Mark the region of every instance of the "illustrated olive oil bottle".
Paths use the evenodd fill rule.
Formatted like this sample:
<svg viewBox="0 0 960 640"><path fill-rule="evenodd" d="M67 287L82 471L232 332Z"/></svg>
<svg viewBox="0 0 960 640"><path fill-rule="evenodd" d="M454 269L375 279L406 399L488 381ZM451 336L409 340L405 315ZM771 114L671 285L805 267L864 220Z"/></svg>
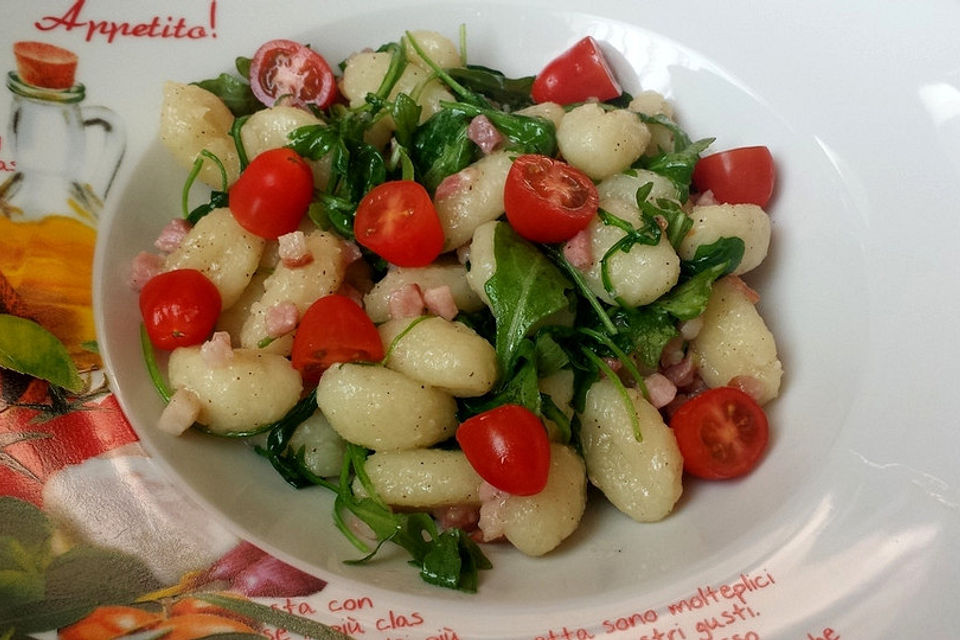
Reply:
<svg viewBox="0 0 960 640"><path fill-rule="evenodd" d="M80 106L85 96L85 86L72 80L77 58L72 52L42 43L20 42L13 44L18 71L8 73L6 85L11 95L11 113L3 151L12 153L17 170L0 184L0 272L21 299L23 315L40 323L63 341L81 372L100 367L99 358L91 348L95 335L92 310L92 271L98 213L121 160L125 142L122 128L116 114L103 107Z"/></svg>

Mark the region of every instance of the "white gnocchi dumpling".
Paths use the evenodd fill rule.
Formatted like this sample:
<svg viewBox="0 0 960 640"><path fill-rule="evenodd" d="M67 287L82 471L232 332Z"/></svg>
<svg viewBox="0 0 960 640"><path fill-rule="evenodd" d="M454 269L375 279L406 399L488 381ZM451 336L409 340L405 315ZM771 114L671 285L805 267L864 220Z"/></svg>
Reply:
<svg viewBox="0 0 960 640"><path fill-rule="evenodd" d="M483 307L483 302L467 282L467 272L465 266L456 262L444 262L440 261L427 266L414 268L400 267L391 268L373 287L363 298L364 308L374 323L384 322L390 318L389 303L392 294L406 285L415 284L423 291L445 286L449 288L454 301L459 310L467 312L477 311Z"/></svg>
<svg viewBox="0 0 960 640"><path fill-rule="evenodd" d="M256 271L264 249L265 240L241 228L228 208L218 208L210 212L198 221L188 233L178 247L165 258L164 271L187 268L199 270L211 280L220 292L222 309L228 309L235 304L249 284Z"/></svg>
<svg viewBox="0 0 960 640"><path fill-rule="evenodd" d="M665 425L659 411L643 398L636 389L626 388L630 401L630 407L612 381L605 379L593 384L587 394L584 410L581 416L580 438L588 475L592 484L599 488L616 508L635 520L642 522L658 521L669 514L682 493L683 460L671 429ZM642 438L639 442L635 436L630 412L635 412Z"/></svg>
<svg viewBox="0 0 960 640"><path fill-rule="evenodd" d="M267 336L267 315L273 306L287 302L294 303L301 317L315 300L338 291L343 281L346 267L343 255L344 247L343 242L331 233L317 230L306 236L306 245L313 259L305 265L292 267L279 263L271 275L264 280L263 295L250 306L250 314L244 324L240 336L241 345L248 348L256 348ZM270 352L288 355L292 346L293 334L288 334L272 341L264 348Z"/></svg>
<svg viewBox="0 0 960 640"><path fill-rule="evenodd" d="M377 92L389 68L391 53L364 51L353 54L347 59L340 85L341 92L349 101L351 108L364 105L367 94ZM420 122L423 122L440 109L440 101L454 101L455 97L436 79L431 77L431 72L415 64L411 64L406 66L387 97L393 101L401 92L415 98L417 104L421 106ZM365 141L380 147L386 143L395 127L392 117L388 115L381 119L365 133Z"/></svg>
<svg viewBox="0 0 960 640"><path fill-rule="evenodd" d="M622 109L607 111L595 103L588 103L572 109L562 119L556 133L558 146L561 154L568 163L582 171L596 181L624 171L644 153L651 136L650 131L634 112Z"/></svg>
<svg viewBox="0 0 960 640"><path fill-rule="evenodd" d="M171 82L167 82L164 87L159 136L163 144L183 167L190 168L202 150L206 150L219 158L226 170L228 186L236 180L240 171L236 145L228 133L234 122L234 116L222 101L214 94L196 85ZM214 162L205 159L197 178L212 188L220 189L222 185L221 172Z"/></svg>
<svg viewBox="0 0 960 640"><path fill-rule="evenodd" d="M679 202L679 197L673 182L663 175L644 169L640 169L623 173L619 173L602 180L597 186L598 195L600 200L619 199L632 204L636 204L637 190L649 183L653 185L650 192L647 196L646 201L654 203L658 200L663 198Z"/></svg>
<svg viewBox="0 0 960 640"><path fill-rule="evenodd" d="M554 549L578 528L586 506L586 479L584 461L570 446L552 443L550 447L551 462L546 487L539 493L529 496L509 496L499 508L498 518L502 521L503 533L507 540L523 553L532 556L541 556Z"/></svg>
<svg viewBox="0 0 960 640"><path fill-rule="evenodd" d="M693 224L679 246L679 254L685 261L693 258L698 247L711 244L724 237L739 237L745 242L744 254L738 267L733 271L733 275L740 275L757 267L767 255L771 236L771 226L769 217L762 208L754 204L720 204L707 206L695 206L690 214Z"/></svg>
<svg viewBox="0 0 960 640"><path fill-rule="evenodd" d="M275 106L252 113L240 130L242 144L248 159L252 160L265 151L283 147L290 143L289 135L299 127L321 125L322 121L307 110L289 106ZM317 161L307 160L313 173L315 188L323 190L326 186L330 175L332 156L329 154Z"/></svg>
<svg viewBox="0 0 960 640"><path fill-rule="evenodd" d="M462 451L437 449L411 449L396 451L379 451L367 457L364 467L375 491L390 506L405 508L430 509L448 506L479 506L479 489L483 481L470 464ZM353 491L363 497L366 493L360 481L354 480Z"/></svg>
<svg viewBox="0 0 960 640"><path fill-rule="evenodd" d="M335 430L346 440L376 451L409 449L429 447L452 436L457 426L457 404L451 395L414 380L399 372L381 366L348 363L331 366L321 377L316 392L318 406Z"/></svg>
<svg viewBox="0 0 960 640"><path fill-rule="evenodd" d="M566 112L562 106L554 102L543 102L519 109L515 113L518 115L533 117L539 117L548 120L554 124L555 129L559 127L562 120Z"/></svg>
<svg viewBox="0 0 960 640"><path fill-rule="evenodd" d="M678 282L680 274L680 260L665 234L661 234L660 240L657 245L635 244L627 251L618 250L610 255L606 262L609 280L615 293L626 305L631 307L649 304L667 292ZM590 238L591 256L589 264L583 269L585 278L592 291L605 301L612 302L613 298L603 285L603 257L611 247L625 235L624 231L616 226L604 224L598 217L591 220L586 230ZM643 224L637 206L619 199L601 200L601 208L637 227Z"/></svg>
<svg viewBox="0 0 960 640"><path fill-rule="evenodd" d="M299 400L302 390L301 376L284 357L255 350L236 349L228 361L218 366L211 366L203 355L200 346L175 348L169 356L168 373L170 384L176 389L184 388L194 393L200 401L200 410L197 421L213 432L223 434L248 432L257 427L275 422L285 415Z"/></svg>
<svg viewBox="0 0 960 640"><path fill-rule="evenodd" d="M494 220L480 225L475 229L470 246L469 261L470 268L466 275L466 279L470 287L484 304L490 307L491 302L485 290L485 283L496 273L495 240L497 226L505 223Z"/></svg>
<svg viewBox="0 0 960 640"><path fill-rule="evenodd" d="M550 397L551 402L566 416L567 420L572 420L574 416L574 411L572 404L574 393L574 372L570 369L563 369L538 379L538 387L540 392ZM560 442L563 431L554 421L544 416L543 421L551 441Z"/></svg>
<svg viewBox="0 0 960 640"><path fill-rule="evenodd" d="M774 337L758 312L744 284L735 276L727 276L714 283L707 307L702 316L703 324L698 334L692 341L689 349L701 377L709 387L727 386L734 378L745 376L759 382L760 396L755 398L761 406L778 396L782 374L782 366L777 354L777 348Z"/></svg>
<svg viewBox="0 0 960 640"><path fill-rule="evenodd" d="M434 199L434 203L445 236L444 251L455 249L469 242L475 231L481 224L497 219L504 213L503 190L512 162L507 152L499 151L486 156L455 174L446 178L437 189Z"/></svg>
<svg viewBox="0 0 960 640"><path fill-rule="evenodd" d="M337 476L341 471L344 457L346 453L347 444L331 426L325 416L319 411L315 411L312 415L302 422L294 431L288 443L288 450L297 455L302 455L303 466L317 477L330 477Z"/></svg>
<svg viewBox="0 0 960 640"><path fill-rule="evenodd" d="M640 92L632 99L627 108L631 111L649 116L663 115L672 120L674 116L673 107L662 94L652 90L646 90ZM674 146L674 137L670 129L659 124L649 123L647 125L651 133L651 139L645 151L645 155L652 155L672 150Z"/></svg>
<svg viewBox="0 0 960 640"><path fill-rule="evenodd" d="M387 367L403 373L413 379L446 392L456 397L475 397L483 395L492 389L497 379L497 357L494 347L472 329L461 323L435 317L400 318L386 322L378 327L382 342L390 350L384 363Z"/></svg>
<svg viewBox="0 0 960 640"><path fill-rule="evenodd" d="M446 69L463 66L463 61L457 48L451 40L438 32L426 30L412 30L410 34L420 49L425 53L428 58L441 68ZM405 53L408 61L427 70L431 70L429 66L417 52L408 38L404 36L403 41L405 48Z"/></svg>

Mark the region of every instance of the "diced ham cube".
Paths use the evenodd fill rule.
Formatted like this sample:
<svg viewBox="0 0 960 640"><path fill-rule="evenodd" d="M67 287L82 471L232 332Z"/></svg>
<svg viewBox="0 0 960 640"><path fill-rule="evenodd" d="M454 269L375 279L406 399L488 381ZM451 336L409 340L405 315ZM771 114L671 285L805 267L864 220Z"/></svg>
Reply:
<svg viewBox="0 0 960 640"><path fill-rule="evenodd" d="M756 304L760 299L760 295L748 285L742 279L734 275L728 276L731 283L736 286L752 304Z"/></svg>
<svg viewBox="0 0 960 640"><path fill-rule="evenodd" d="M164 263L164 258L157 254L142 251L136 255L131 264L131 270L129 280L129 286L136 291L140 291L149 280L163 271Z"/></svg>
<svg viewBox="0 0 960 640"><path fill-rule="evenodd" d="M343 241L341 255L344 265L347 267L363 257L359 246L353 242L347 241Z"/></svg>
<svg viewBox="0 0 960 640"><path fill-rule="evenodd" d="M687 387L693 382L696 371L696 367L692 357L686 356L677 363L667 367L662 370L662 374L668 378L676 387Z"/></svg>
<svg viewBox="0 0 960 640"><path fill-rule="evenodd" d="M441 529L458 528L468 531L476 528L479 517L479 508L472 505L453 505L432 510L432 516L436 519Z"/></svg>
<svg viewBox="0 0 960 640"><path fill-rule="evenodd" d="M755 401L762 397L766 394L766 389L760 381L752 376L746 375L733 376L726 386L737 388L745 393L755 400Z"/></svg>
<svg viewBox="0 0 960 640"><path fill-rule="evenodd" d="M217 331L212 335L210 339L201 345L201 355L203 360L210 368L215 369L224 367L232 361L234 355L232 347L229 333L225 331Z"/></svg>
<svg viewBox="0 0 960 640"><path fill-rule="evenodd" d="M166 253L172 252L178 248L192 227L189 222L181 218L175 218L170 221L161 231L153 245L159 250Z"/></svg>
<svg viewBox="0 0 960 640"><path fill-rule="evenodd" d="M297 307L293 302L286 301L275 304L266 311L265 320L267 336L271 338L277 338L285 335L293 331L297 326L299 318L299 311Z"/></svg>
<svg viewBox="0 0 960 640"><path fill-rule="evenodd" d="M430 288L423 291L422 297L427 310L434 315L439 316L447 320L452 320L458 314L459 310L453 297L450 287L447 284L439 287Z"/></svg>
<svg viewBox="0 0 960 640"><path fill-rule="evenodd" d="M499 146L503 142L504 138L487 116L483 115L478 115L473 118L468 126L467 134L468 138L480 147L484 154L489 154Z"/></svg>
<svg viewBox="0 0 960 640"><path fill-rule="evenodd" d="M593 260L591 240L589 231L585 229L578 233L565 243L563 247L563 255L570 264L579 269L585 269L589 267Z"/></svg>
<svg viewBox="0 0 960 640"><path fill-rule="evenodd" d="M278 237L278 252L282 264L289 268L294 268L308 264L314 259L307 246L305 234L301 230L297 230Z"/></svg>
<svg viewBox="0 0 960 640"><path fill-rule="evenodd" d="M158 419L157 428L172 435L180 436L193 425L199 415L201 406L198 396L193 392L185 388L179 388L172 396Z"/></svg>
<svg viewBox="0 0 960 640"><path fill-rule="evenodd" d="M650 403L655 407L659 409L667 405L676 397L677 391L677 387L667 377L660 373L654 373L644 378L644 384L646 388Z"/></svg>
<svg viewBox="0 0 960 640"><path fill-rule="evenodd" d="M424 302L421 290L419 286L411 283L402 286L390 294L388 298L388 309L389 313L392 318L403 318L416 317L422 315L424 310Z"/></svg>

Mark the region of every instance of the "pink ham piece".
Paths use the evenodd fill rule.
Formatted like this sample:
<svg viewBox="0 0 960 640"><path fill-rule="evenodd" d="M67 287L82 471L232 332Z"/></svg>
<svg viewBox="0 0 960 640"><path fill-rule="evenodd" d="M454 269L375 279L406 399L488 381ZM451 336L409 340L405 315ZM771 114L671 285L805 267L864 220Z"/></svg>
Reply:
<svg viewBox="0 0 960 640"><path fill-rule="evenodd" d="M313 261L313 256L307 247L305 234L301 231L297 230L278 237L278 251L281 263L288 268L295 268L308 264Z"/></svg>
<svg viewBox="0 0 960 640"><path fill-rule="evenodd" d="M501 491L488 483L483 482L478 491L481 504L479 512L478 527L482 535L481 541L488 542L502 538L505 533L505 522L503 518L503 510L510 494Z"/></svg>
<svg viewBox="0 0 960 640"><path fill-rule="evenodd" d="M192 227L185 219L175 218L170 221L161 231L154 243L155 247L162 252L169 253L177 249Z"/></svg>
<svg viewBox="0 0 960 640"><path fill-rule="evenodd" d="M388 298L388 310L391 318L403 318L416 317L423 314L425 305L420 287L416 284L409 283L402 286L391 293Z"/></svg>
<svg viewBox="0 0 960 640"><path fill-rule="evenodd" d="M727 385L739 389L756 401L765 395L766 390L763 384L757 379L752 376L746 375L741 375L731 378Z"/></svg>
<svg viewBox="0 0 960 640"><path fill-rule="evenodd" d="M434 315L441 317L449 321L456 317L459 311L449 286L444 285L439 287L430 288L423 291L422 297L427 310Z"/></svg>
<svg viewBox="0 0 960 640"><path fill-rule="evenodd" d="M347 241L343 241L341 244L341 258L345 266L349 266L363 257L360 249L357 244Z"/></svg>
<svg viewBox="0 0 960 640"><path fill-rule="evenodd" d="M441 529L458 528L468 531L476 528L479 517L479 507L471 505L454 505L450 506L433 509L432 514L437 521Z"/></svg>
<svg viewBox="0 0 960 640"><path fill-rule="evenodd" d="M201 345L201 355L204 362L212 369L216 369L223 368L231 362L234 354L229 333L224 331L217 331L212 335L210 339Z"/></svg>
<svg viewBox="0 0 960 640"><path fill-rule="evenodd" d="M149 280L163 271L164 263L164 258L157 254L141 251L134 258L131 264L131 270L128 282L131 289L135 291L140 291Z"/></svg>
<svg viewBox="0 0 960 640"><path fill-rule="evenodd" d="M299 318L299 311L297 307L293 302L286 301L275 304L266 311L265 317L266 331L269 338L278 338L292 332L297 326Z"/></svg>
<svg viewBox="0 0 960 640"><path fill-rule="evenodd" d="M711 206L719 204L711 190L707 190L695 196L694 206Z"/></svg>
<svg viewBox="0 0 960 640"><path fill-rule="evenodd" d="M588 229L584 229L578 233L565 243L563 247L563 254L567 261L575 267L579 269L585 269L589 267L593 260L591 239L590 234Z"/></svg>
<svg viewBox="0 0 960 640"><path fill-rule="evenodd" d="M495 150L502 143L504 139L502 135L486 115L478 115L473 118L468 127L467 134L468 138L480 147L484 154L488 154Z"/></svg>
<svg viewBox="0 0 960 640"><path fill-rule="evenodd" d="M676 387L686 387L693 383L696 372L696 367L692 357L686 356L677 363L663 369L661 373L673 383Z"/></svg>
<svg viewBox="0 0 960 640"><path fill-rule="evenodd" d="M727 276L730 281L752 304L756 304L760 300L760 295L748 285L740 278L734 275Z"/></svg>
<svg viewBox="0 0 960 640"><path fill-rule="evenodd" d="M661 373L654 373L644 378L644 384L646 388L650 403L655 407L659 409L669 404L676 396L677 392L677 388L671 380Z"/></svg>
<svg viewBox="0 0 960 640"><path fill-rule="evenodd" d="M157 428L166 433L177 436L181 435L191 427L199 415L201 406L198 396L187 388L179 388L172 396L158 419Z"/></svg>

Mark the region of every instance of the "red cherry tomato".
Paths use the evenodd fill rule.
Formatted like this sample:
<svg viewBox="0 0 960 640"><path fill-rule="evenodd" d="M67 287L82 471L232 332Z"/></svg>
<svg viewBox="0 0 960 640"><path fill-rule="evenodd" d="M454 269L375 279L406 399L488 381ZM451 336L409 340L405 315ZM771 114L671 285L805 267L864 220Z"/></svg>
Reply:
<svg viewBox="0 0 960 640"><path fill-rule="evenodd" d="M699 192L711 190L716 200L723 203L741 204L750 203L764 208L770 199L775 185L776 171L772 156L768 148L764 146L754 146L732 149L703 157L697 162L692 176L694 185Z"/></svg>
<svg viewBox="0 0 960 640"><path fill-rule="evenodd" d="M741 476L754 468L766 448L769 436L768 422L764 411L749 395L734 387L717 387L696 396L680 406L671 419L670 425L674 432L683 458L685 470L693 475L708 479L726 479Z"/></svg>
<svg viewBox="0 0 960 640"><path fill-rule="evenodd" d="M545 427L537 416L523 406L507 404L477 415L462 423L456 433L456 439L471 465L484 480L498 489L514 495L524 496L539 493L546 486L550 465L550 446Z"/></svg>
<svg viewBox="0 0 960 640"><path fill-rule="evenodd" d="M531 95L536 103L555 102L561 105L580 102L593 98L603 101L612 99L621 95L622 91L597 42L588 35L545 66L532 85Z"/></svg>
<svg viewBox="0 0 960 640"><path fill-rule="evenodd" d="M229 207L238 223L249 232L267 239L273 239L297 229L313 198L313 174L307 162L291 149L277 148L262 153L254 158L229 190Z"/></svg>
<svg viewBox="0 0 960 640"><path fill-rule="evenodd" d="M354 222L354 233L358 243L376 253L389 262L401 267L419 267L427 265L434 261L443 249L444 237L442 228L431 198L423 186L413 181L403 180L383 183L370 190L358 205Z"/></svg>
<svg viewBox="0 0 960 640"><path fill-rule="evenodd" d="M308 308L300 322L294 337L291 356L292 365L300 372L305 383L314 384L319 381L321 374L333 364L355 361L378 361L384 357L383 345L376 327L360 306L350 298L342 295L329 295L317 300Z"/></svg>
<svg viewBox="0 0 960 640"><path fill-rule="evenodd" d="M140 292L139 305L147 333L155 347L165 350L171 350L177 347L201 344L211 333L221 312L221 297L215 285L200 271L192 269L180 269L159 274L150 279Z"/></svg>
<svg viewBox="0 0 960 640"><path fill-rule="evenodd" d="M581 171L563 162L541 155L530 154L517 157L508 173L504 189L504 205L507 218L513 228L523 237L536 242L554 243L568 240L586 227L597 212L599 200L597 189L588 176Z"/></svg>
<svg viewBox="0 0 960 640"><path fill-rule="evenodd" d="M273 106L282 97L294 106L304 107L309 104L322 108L328 108L337 97L337 87L333 72L324 58L310 48L289 40L277 39L265 43L257 50L250 64L250 84L255 97L267 106Z"/></svg>

